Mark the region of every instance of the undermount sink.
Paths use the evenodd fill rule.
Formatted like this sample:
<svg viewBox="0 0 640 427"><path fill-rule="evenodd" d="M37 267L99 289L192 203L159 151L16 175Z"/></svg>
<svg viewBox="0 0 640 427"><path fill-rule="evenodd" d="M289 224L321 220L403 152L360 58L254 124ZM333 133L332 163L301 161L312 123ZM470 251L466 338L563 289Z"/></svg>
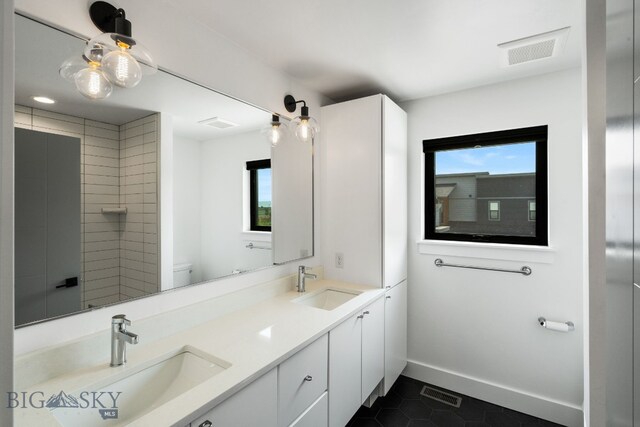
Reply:
<svg viewBox="0 0 640 427"><path fill-rule="evenodd" d="M63 391L49 399L57 407L51 409L54 416L64 426L118 426L126 424L140 417L229 368L231 364L210 355L190 346L185 346L160 358L130 369L126 369L98 384L67 394ZM94 396L99 396L99 403L94 401Z"/></svg>
<svg viewBox="0 0 640 427"><path fill-rule="evenodd" d="M347 290L327 288L294 299L293 302L304 305L330 311L340 306L360 294L362 292Z"/></svg>

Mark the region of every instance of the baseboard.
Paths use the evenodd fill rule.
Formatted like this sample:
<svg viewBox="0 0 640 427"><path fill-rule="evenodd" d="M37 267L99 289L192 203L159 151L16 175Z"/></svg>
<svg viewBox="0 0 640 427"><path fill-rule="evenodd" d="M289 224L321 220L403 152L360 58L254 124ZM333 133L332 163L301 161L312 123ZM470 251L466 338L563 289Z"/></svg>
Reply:
<svg viewBox="0 0 640 427"><path fill-rule="evenodd" d="M584 418L582 409L577 406L563 402L556 401L474 378L466 376L415 361L409 360L403 374L409 377L492 403L550 421L571 427L582 427Z"/></svg>

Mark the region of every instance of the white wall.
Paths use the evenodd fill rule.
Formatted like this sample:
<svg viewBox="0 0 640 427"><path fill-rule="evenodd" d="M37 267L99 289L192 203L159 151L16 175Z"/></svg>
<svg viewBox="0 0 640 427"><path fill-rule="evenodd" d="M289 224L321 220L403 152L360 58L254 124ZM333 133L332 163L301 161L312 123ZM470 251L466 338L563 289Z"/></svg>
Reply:
<svg viewBox="0 0 640 427"><path fill-rule="evenodd" d="M252 242L257 246L271 246L269 242L262 243L251 240L254 233L244 233L243 226L245 196L249 189L245 187L246 161L271 159L271 146L257 130L244 133L202 142L201 146L200 167L202 172L201 205L201 254L203 277L218 277L232 274L232 270L245 270L272 265L272 250L249 249L245 246Z"/></svg>
<svg viewBox="0 0 640 427"><path fill-rule="evenodd" d="M201 213L201 171L200 166L201 142L174 135L173 156L173 185L174 189L173 222L173 260L174 264L188 263L192 264L192 271L191 278L194 283L200 282L202 277L201 260L201 235L200 231Z"/></svg>
<svg viewBox="0 0 640 427"><path fill-rule="evenodd" d="M298 99L305 99L313 115L326 100L318 94L303 87L291 77L268 66L232 42L188 17L180 10L161 0L142 0L133 2L116 2L126 10L127 16L133 23L133 33L152 53L160 66L207 86L267 109L288 115L282 101L285 94L291 93ZM124 303L112 308L97 310L20 329L15 332L16 354L21 354L109 328L111 316L120 312L126 313L133 321L220 295L246 288L295 272L297 262L229 278L212 283ZM84 0L55 0L44 2L37 0L19 0L16 5L17 11L86 37L99 34L99 30L93 26L87 12L89 3ZM317 237L321 219L317 214L320 210L320 202L316 201L315 208L316 212L314 226ZM11 191L3 195L0 205L11 207ZM171 32L157 23L171 21ZM318 258L310 258L304 264L319 265ZM315 153L317 162L320 145L316 140ZM166 237L162 241L162 255L163 260ZM316 238L315 252L319 253L319 242ZM193 52L207 52L207 55L197 55ZM162 278L167 275L162 265ZM10 56L4 55L2 65ZM183 42L189 40L188 48ZM320 194L317 187L314 194ZM163 196L161 204L166 201Z"/></svg>
<svg viewBox="0 0 640 427"><path fill-rule="evenodd" d="M0 371L0 391L5 396L5 392L13 390L13 350L14 306L13 277L14 267L13 210L14 206L13 199L13 158L14 150L13 146L14 134L13 128L14 82L14 27L13 0L6 0L0 6L0 66L0 136L2 143L0 147L0 301L0 360L2 364ZM0 425L9 427L13 425L13 412L4 405L0 405Z"/></svg>
<svg viewBox="0 0 640 427"><path fill-rule="evenodd" d="M583 282L581 92L581 76L579 70L569 70L405 103L409 125L409 369L409 375L505 405L565 424L577 425L582 423L581 407L583 398L583 326L582 322ZM432 244L415 246L422 238L422 222L423 167L422 140L433 138L525 127L545 124L549 125L549 250L518 250L498 245L466 244ZM435 267L433 261L440 255L445 261L511 268L529 265L534 273L528 277L513 274ZM577 325L574 333L559 333L543 329L535 322L538 316L561 321L571 320Z"/></svg>

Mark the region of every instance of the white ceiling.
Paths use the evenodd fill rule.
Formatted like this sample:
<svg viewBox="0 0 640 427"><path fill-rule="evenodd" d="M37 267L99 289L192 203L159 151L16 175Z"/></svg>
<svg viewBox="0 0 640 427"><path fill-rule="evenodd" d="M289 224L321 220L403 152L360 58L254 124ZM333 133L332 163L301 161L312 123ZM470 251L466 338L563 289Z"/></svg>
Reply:
<svg viewBox="0 0 640 427"><path fill-rule="evenodd" d="M284 71L308 87L336 100L379 92L386 93L398 101L406 100L579 66L582 32L580 0L254 0L249 4L236 0L170 0L176 7L259 57L274 68ZM500 68L498 44L561 28L571 26L567 42L560 56L507 68Z"/></svg>

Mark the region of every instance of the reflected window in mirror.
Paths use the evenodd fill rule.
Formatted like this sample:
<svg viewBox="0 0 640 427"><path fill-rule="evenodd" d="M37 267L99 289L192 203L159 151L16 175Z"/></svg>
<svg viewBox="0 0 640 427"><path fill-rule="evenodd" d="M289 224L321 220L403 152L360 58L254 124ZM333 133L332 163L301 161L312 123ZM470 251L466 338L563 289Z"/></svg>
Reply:
<svg viewBox="0 0 640 427"><path fill-rule="evenodd" d="M271 189L272 185L271 160L269 159L260 160L247 162L247 170L250 176L250 231L271 231L271 211L272 193Z"/></svg>

